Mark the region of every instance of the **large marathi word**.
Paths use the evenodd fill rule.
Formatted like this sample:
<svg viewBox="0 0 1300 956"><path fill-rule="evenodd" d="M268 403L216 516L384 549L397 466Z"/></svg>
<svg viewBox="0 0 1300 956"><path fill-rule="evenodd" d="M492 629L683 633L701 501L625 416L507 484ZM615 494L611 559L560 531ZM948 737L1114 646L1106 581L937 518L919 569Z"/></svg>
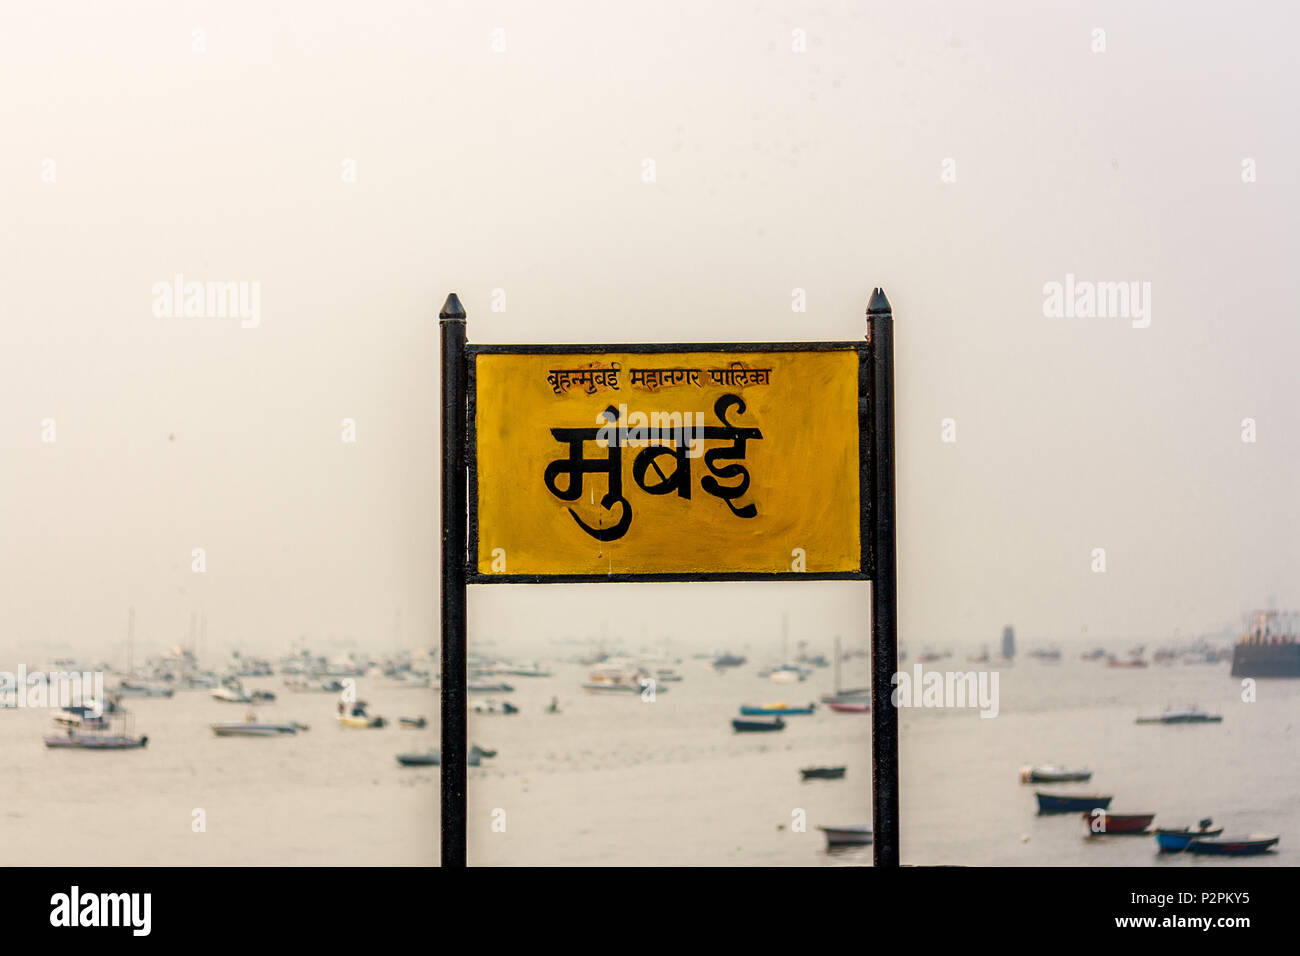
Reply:
<svg viewBox="0 0 1300 956"><path fill-rule="evenodd" d="M568 445L568 457L549 462L543 475L547 489L561 501L577 501L583 496L585 475L606 475L607 491L599 503L606 512L614 512L617 504L617 520L608 527L591 527L571 507L567 511L582 530L596 540L611 541L623 537L631 526L633 511L630 503L623 495L622 451L628 431L618 428L620 410L610 405L602 415L606 425L589 428L551 428L553 438ZM728 411L735 406L738 414L745 414L746 406L740 395L725 394L716 401L713 412L723 424L694 429L705 440L731 441L730 447L708 449L702 457L709 473L701 477L700 486L707 494L720 498L737 518L750 519L758 515L756 504L736 505L735 500L745 495L751 482L748 471L741 463L721 464L745 460L746 442L764 437L758 428L738 427L727 420ZM640 489L651 495L677 494L682 499L692 498L691 443L679 440L673 445L649 445L633 458L632 479ZM598 442L606 452L605 457L589 459L584 456L586 442ZM671 473L666 475L660 465L663 459L673 460ZM724 486L722 479L736 483Z"/></svg>

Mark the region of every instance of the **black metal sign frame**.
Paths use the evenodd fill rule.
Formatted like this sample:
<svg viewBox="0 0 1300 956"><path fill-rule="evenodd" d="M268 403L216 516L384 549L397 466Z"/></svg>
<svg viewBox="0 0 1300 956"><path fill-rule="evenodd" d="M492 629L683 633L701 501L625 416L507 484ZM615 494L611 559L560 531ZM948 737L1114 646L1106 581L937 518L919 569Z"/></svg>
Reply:
<svg viewBox="0 0 1300 956"><path fill-rule="evenodd" d="M890 695L897 664L893 340L892 310L882 289L876 288L868 304L866 342L592 345L467 345L465 310L453 292L440 312L442 390L441 549L441 865L460 868L467 864L467 673L466 606L468 583L537 583L671 581L871 580L872 732L874 865L899 866L898 753L897 711ZM812 351L855 350L859 358L859 445L860 571L831 573L744 573L560 575L482 575L477 570L477 483L474 426L476 405L475 361L478 354L521 354Z"/></svg>

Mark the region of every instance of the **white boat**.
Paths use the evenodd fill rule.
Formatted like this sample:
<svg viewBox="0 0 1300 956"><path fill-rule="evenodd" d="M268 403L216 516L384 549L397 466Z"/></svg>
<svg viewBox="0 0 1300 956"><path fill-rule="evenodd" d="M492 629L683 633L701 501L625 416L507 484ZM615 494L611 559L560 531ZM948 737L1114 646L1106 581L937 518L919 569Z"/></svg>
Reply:
<svg viewBox="0 0 1300 956"><path fill-rule="evenodd" d="M1086 768L1072 769L1054 765L1023 766L1020 770L1020 779L1022 783L1043 783L1082 782L1090 780L1092 772Z"/></svg>
<svg viewBox="0 0 1300 956"><path fill-rule="evenodd" d="M251 699L237 683L233 686L228 684L215 688L210 693L214 699L221 702L245 704L252 703Z"/></svg>
<svg viewBox="0 0 1300 956"><path fill-rule="evenodd" d="M825 833L828 846L860 845L871 844L873 840L873 831L870 825L850 825L846 826L818 826Z"/></svg>
<svg viewBox="0 0 1300 956"><path fill-rule="evenodd" d="M621 664L608 664L599 666L592 671L583 685L584 689L601 692L628 693L641 694L650 684L652 677L639 667ZM656 687L660 691L666 691L667 687Z"/></svg>
<svg viewBox="0 0 1300 956"><path fill-rule="evenodd" d="M137 680L123 679L113 693L123 697L160 697L171 698L174 692L172 688Z"/></svg>

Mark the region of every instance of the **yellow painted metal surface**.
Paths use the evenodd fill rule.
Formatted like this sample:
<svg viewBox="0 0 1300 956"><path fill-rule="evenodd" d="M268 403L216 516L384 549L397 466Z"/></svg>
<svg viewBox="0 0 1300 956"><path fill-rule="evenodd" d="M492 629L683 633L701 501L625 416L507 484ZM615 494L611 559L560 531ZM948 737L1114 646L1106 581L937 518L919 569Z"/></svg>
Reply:
<svg viewBox="0 0 1300 956"><path fill-rule="evenodd" d="M522 354L475 354L477 551L471 558L481 575L532 575L837 573L861 571L859 470L858 351L849 348L817 351Z"/></svg>

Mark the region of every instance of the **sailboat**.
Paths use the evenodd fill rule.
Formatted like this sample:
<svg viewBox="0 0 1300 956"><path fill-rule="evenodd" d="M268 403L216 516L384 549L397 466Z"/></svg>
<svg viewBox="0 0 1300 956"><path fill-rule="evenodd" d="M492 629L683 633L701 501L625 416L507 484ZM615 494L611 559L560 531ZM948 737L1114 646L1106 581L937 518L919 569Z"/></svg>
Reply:
<svg viewBox="0 0 1300 956"><path fill-rule="evenodd" d="M871 688L841 689L841 656L840 637L837 634L834 644L834 693L821 696L821 700L829 705L831 709L840 712L862 713L871 711Z"/></svg>

